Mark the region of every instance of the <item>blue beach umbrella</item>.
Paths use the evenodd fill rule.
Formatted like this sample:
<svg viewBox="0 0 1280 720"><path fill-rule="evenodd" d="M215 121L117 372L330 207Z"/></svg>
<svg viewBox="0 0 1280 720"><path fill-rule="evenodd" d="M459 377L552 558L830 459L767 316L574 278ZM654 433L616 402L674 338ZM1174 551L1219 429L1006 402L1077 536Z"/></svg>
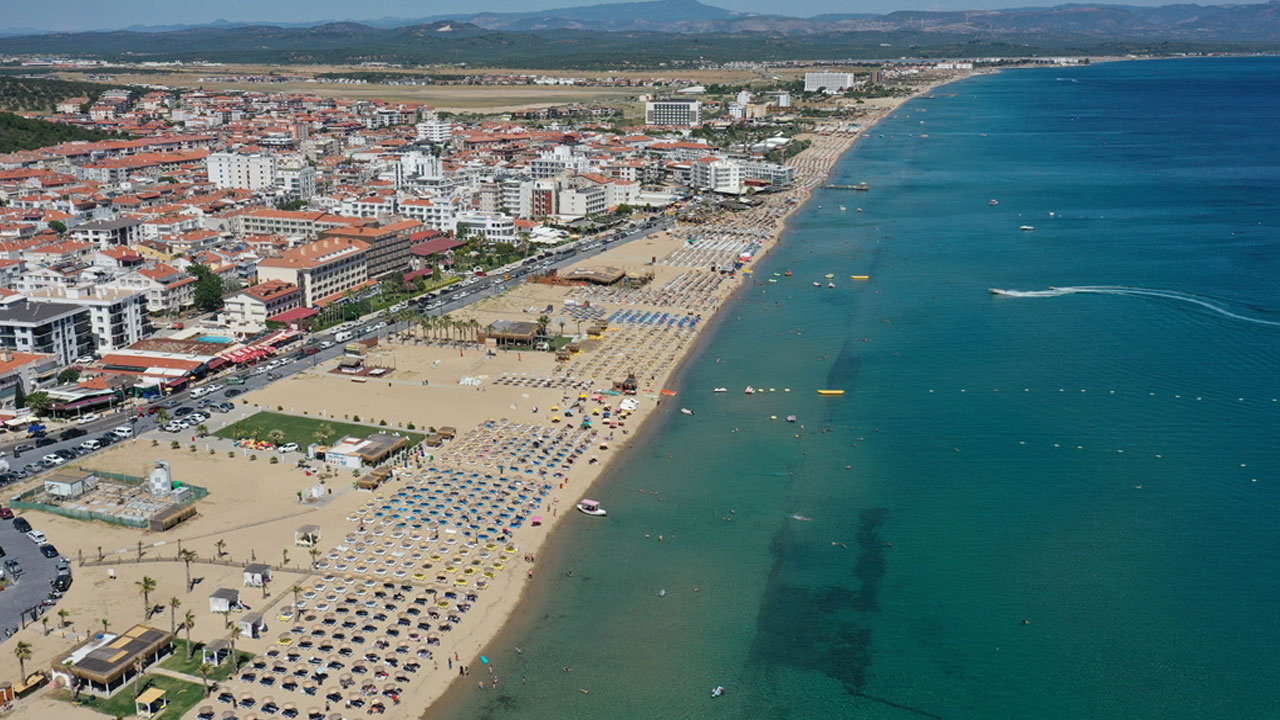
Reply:
<svg viewBox="0 0 1280 720"><path fill-rule="evenodd" d="M489 664L489 659L485 656L481 656L481 662L485 664Z"/></svg>

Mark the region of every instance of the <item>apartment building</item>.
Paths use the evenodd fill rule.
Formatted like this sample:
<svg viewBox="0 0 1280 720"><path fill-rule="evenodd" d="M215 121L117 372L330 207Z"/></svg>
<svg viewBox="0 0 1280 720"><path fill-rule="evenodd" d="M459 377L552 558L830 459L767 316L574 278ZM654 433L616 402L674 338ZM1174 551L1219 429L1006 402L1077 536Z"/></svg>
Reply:
<svg viewBox="0 0 1280 720"><path fill-rule="evenodd" d="M206 159L209 182L219 189L238 188L260 191L271 188L276 183L277 159L275 155L255 153L249 154L226 152L216 152L209 155Z"/></svg>
<svg viewBox="0 0 1280 720"><path fill-rule="evenodd" d="M809 92L818 92L835 93L842 92L855 85L855 74L845 72L807 72L804 79L804 91Z"/></svg>
<svg viewBox="0 0 1280 720"><path fill-rule="evenodd" d="M645 105L645 124L650 125L672 127L692 127L701 124L701 114L700 103L697 99L679 98L659 99L647 101Z"/></svg>
<svg viewBox="0 0 1280 720"><path fill-rule="evenodd" d="M265 330L267 320L274 316L302 306L302 292L297 285L277 280L263 282L227 296L224 300L224 308L218 320L237 332L254 333Z"/></svg>
<svg viewBox="0 0 1280 720"><path fill-rule="evenodd" d="M69 365L77 358L93 351L93 338L89 308L73 305L23 301L0 306L0 348L23 353L40 353L53 355L62 366Z"/></svg>
<svg viewBox="0 0 1280 720"><path fill-rule="evenodd" d="M403 273L409 269L410 249L412 243L411 234L423 229L423 222L409 219L392 222L382 225L370 225L359 227L341 227L323 231L319 236L320 240L331 238L358 240L368 244L370 249L366 252L367 274L369 279L378 279L394 273Z"/></svg>
<svg viewBox="0 0 1280 720"><path fill-rule="evenodd" d="M146 337L152 330L148 316L148 300L146 290L98 285L81 285L72 287L46 289L29 295L30 302L54 305L83 307L89 311L90 328L96 348L101 351L112 351L126 347Z"/></svg>
<svg viewBox="0 0 1280 720"><path fill-rule="evenodd" d="M368 243L350 238L326 238L285 251L280 257L264 259L258 263L257 274L259 283L275 280L296 285L302 291L301 304L306 307L312 307L319 301L341 293L368 281L366 254L370 247Z"/></svg>
<svg viewBox="0 0 1280 720"><path fill-rule="evenodd" d="M322 212L310 211L290 211L266 209L248 211L238 217L240 236L255 235L293 235L314 238L323 230L348 225L360 225L369 221L359 218L345 217Z"/></svg>
<svg viewBox="0 0 1280 720"><path fill-rule="evenodd" d="M459 213L457 221L456 235L461 238L471 235L481 235L490 243L503 242L513 243L516 239L514 219L507 215L499 213L489 213L473 211Z"/></svg>

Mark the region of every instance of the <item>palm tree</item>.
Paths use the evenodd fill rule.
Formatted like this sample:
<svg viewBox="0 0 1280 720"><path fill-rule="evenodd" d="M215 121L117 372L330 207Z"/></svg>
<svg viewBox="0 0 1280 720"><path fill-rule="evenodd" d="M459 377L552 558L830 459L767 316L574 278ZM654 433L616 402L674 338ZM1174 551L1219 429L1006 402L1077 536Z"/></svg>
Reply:
<svg viewBox="0 0 1280 720"><path fill-rule="evenodd" d="M238 627L232 630L227 637L230 649L230 655L232 663L232 675L238 674L238 656L235 647L236 638L240 635L240 631Z"/></svg>
<svg viewBox="0 0 1280 720"><path fill-rule="evenodd" d="M156 590L157 585L156 580L145 575L143 579L135 583L139 588L144 601L144 620L148 618L150 609L149 598L150 593Z"/></svg>
<svg viewBox="0 0 1280 720"><path fill-rule="evenodd" d="M317 558L320 552L318 548L313 547L308 550L311 560L311 566L313 570L316 566L317 562Z"/></svg>
<svg viewBox="0 0 1280 720"><path fill-rule="evenodd" d="M172 596L169 601L169 606L171 613L171 633L176 634L176 611L182 604L181 599L175 596Z"/></svg>
<svg viewBox="0 0 1280 720"><path fill-rule="evenodd" d="M274 428L268 434L268 440L277 446L283 444L285 437L285 433L280 428Z"/></svg>
<svg viewBox="0 0 1280 720"><path fill-rule="evenodd" d="M566 322L562 317L558 322L560 330L560 334L562 337L564 333L564 329Z"/></svg>
<svg viewBox="0 0 1280 720"><path fill-rule="evenodd" d="M162 407L156 412L156 420L157 424L162 425L167 424L170 419L170 414L166 408Z"/></svg>
<svg viewBox="0 0 1280 720"><path fill-rule="evenodd" d="M202 438L208 436L209 432L209 427L205 424L201 423L196 428L198 436Z"/></svg>
<svg viewBox="0 0 1280 720"><path fill-rule="evenodd" d="M111 624L109 620L105 618L101 620L103 627L103 632L105 635L108 631L110 624Z"/></svg>
<svg viewBox="0 0 1280 720"><path fill-rule="evenodd" d="M59 617L60 621L60 627L65 627L69 624L67 619L71 613L65 608L60 608L57 613Z"/></svg>
<svg viewBox="0 0 1280 720"><path fill-rule="evenodd" d="M226 544L224 540L220 539L215 543L216 552L216 556L220 558L225 554L224 549Z"/></svg>
<svg viewBox="0 0 1280 720"><path fill-rule="evenodd" d="M46 615L40 618L44 635L47 636L49 632L49 617Z"/></svg>
<svg viewBox="0 0 1280 720"><path fill-rule="evenodd" d="M189 609L184 616L184 628L186 636L186 660L190 660L192 656L193 646L191 639L191 631L196 621L196 615Z"/></svg>
<svg viewBox="0 0 1280 720"><path fill-rule="evenodd" d="M189 593L192 586L190 572L190 565L198 556L196 551L188 549L184 549L179 552L180 559L184 562L186 571L186 584Z"/></svg>
<svg viewBox="0 0 1280 720"><path fill-rule="evenodd" d="M208 697L209 693L208 678L209 674L215 669L213 665L205 662L199 666L198 671L201 677L204 691L204 696Z"/></svg>
<svg viewBox="0 0 1280 720"><path fill-rule="evenodd" d="M282 552L282 566L287 565L288 559L288 549L283 547Z"/></svg>
<svg viewBox="0 0 1280 720"><path fill-rule="evenodd" d="M323 423L317 427L313 434L317 441L322 445L327 445L330 438L336 434L336 431L330 423Z"/></svg>
<svg viewBox="0 0 1280 720"><path fill-rule="evenodd" d="M135 673L134 694L135 699L141 694L141 681L143 673L142 658L138 658L134 660L133 667Z"/></svg>
<svg viewBox="0 0 1280 720"><path fill-rule="evenodd" d="M539 328L539 334L545 337L548 326L550 322L550 318L545 315L540 315L536 321Z"/></svg>
<svg viewBox="0 0 1280 720"><path fill-rule="evenodd" d="M292 586L291 590L294 596L294 607L296 612L299 602L299 596L303 589L300 585L296 584Z"/></svg>
<svg viewBox="0 0 1280 720"><path fill-rule="evenodd" d="M25 661L31 659L32 655L32 647L30 643L23 641L19 641L13 651L15 656L20 664L20 672L23 682L26 678L25 669Z"/></svg>

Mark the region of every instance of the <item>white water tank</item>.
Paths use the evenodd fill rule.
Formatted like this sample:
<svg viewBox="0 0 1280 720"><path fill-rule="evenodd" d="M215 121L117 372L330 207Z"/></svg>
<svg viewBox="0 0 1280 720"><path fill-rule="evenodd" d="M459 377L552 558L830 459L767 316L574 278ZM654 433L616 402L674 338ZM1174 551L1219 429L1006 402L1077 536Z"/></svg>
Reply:
<svg viewBox="0 0 1280 720"><path fill-rule="evenodd" d="M169 463L162 460L155 460L155 466L151 471L149 475L149 491L153 496L162 497L166 497L170 494L172 487L171 472Z"/></svg>

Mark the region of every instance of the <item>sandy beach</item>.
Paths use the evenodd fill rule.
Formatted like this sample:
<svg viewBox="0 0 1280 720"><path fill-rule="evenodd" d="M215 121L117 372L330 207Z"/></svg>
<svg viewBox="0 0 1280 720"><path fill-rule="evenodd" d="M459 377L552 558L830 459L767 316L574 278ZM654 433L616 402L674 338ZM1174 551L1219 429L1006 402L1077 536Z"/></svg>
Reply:
<svg viewBox="0 0 1280 720"><path fill-rule="evenodd" d="M252 681L238 676L220 684L219 692L296 705L304 718L309 710L363 717L380 701L389 717L417 717L459 679L460 665L479 671L467 683L487 682L478 655L519 608L524 589L537 579L537 554L566 514L588 522L573 507L615 462L626 462L623 449L660 402L679 403L679 397L664 395L708 320L751 276L714 271L743 259L747 271L778 242L788 219L858 138L909 98L868 99L854 128L832 125L806 137L812 145L789 162L798 169L795 188L761 198L759 206L641 238L580 263L580 267L612 266L649 279L634 287L521 284L453 315L485 326L497 320L533 321L546 314L552 330L577 336L578 351L560 359L552 352L489 351L413 328L370 350L368 361L389 369L385 377L356 382L325 363L237 399L237 410L209 421L213 430L265 410L319 420L361 423L386 432L456 428L456 438L420 450L395 468L392 480L373 492L356 489L351 470L306 470L297 465L298 456L248 451L227 438L184 436L150 433L88 458L86 468L144 476L157 459L170 463L174 479L208 489L195 517L163 534L33 512L24 513L75 565L76 582L57 607L69 611L68 621L30 624L15 637L33 646L27 669L47 667L107 621L113 633L145 619L138 583L145 575L157 581L149 603L166 607L146 622L167 630L189 610L196 615L190 638L203 643L228 636L223 617L209 612L208 595L218 588L239 588L244 603L267 620L261 637L237 639L237 646L265 660ZM102 717L42 692L16 705L16 717ZM283 688L288 671L313 656L339 665L308 694ZM269 563L277 576L266 590L243 587L243 565L251 561ZM295 529L316 524L324 533L314 552L294 544ZM350 629L328 619L346 606L367 610ZM323 482L325 493L318 502L301 503L298 494ZM17 661L10 651L0 656L5 677L18 677ZM919 85L916 96L964 76L957 73ZM179 549L195 550L189 590ZM259 682L278 661L283 669L271 687ZM613 393L628 378L635 381L635 396ZM228 709L214 695L204 701L219 714ZM353 650L337 659L319 648ZM171 619L170 598L181 603Z"/></svg>

